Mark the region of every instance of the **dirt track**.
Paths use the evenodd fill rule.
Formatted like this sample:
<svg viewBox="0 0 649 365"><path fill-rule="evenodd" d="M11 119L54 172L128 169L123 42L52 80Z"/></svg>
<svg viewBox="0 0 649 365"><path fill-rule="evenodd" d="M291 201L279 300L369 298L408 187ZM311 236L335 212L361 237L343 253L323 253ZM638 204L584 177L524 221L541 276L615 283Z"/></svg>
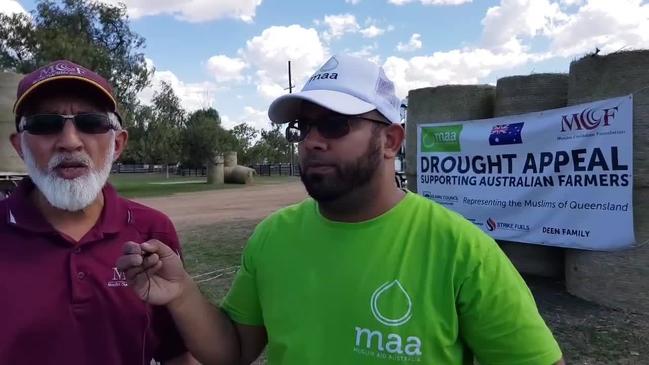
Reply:
<svg viewBox="0 0 649 365"><path fill-rule="evenodd" d="M303 200L307 195L300 181L295 181L273 184L256 185L244 188L230 189L178 194L171 197L164 197L136 199L140 203L150 206L167 214L179 230L194 226L207 225L223 221L261 219L278 209Z"/></svg>

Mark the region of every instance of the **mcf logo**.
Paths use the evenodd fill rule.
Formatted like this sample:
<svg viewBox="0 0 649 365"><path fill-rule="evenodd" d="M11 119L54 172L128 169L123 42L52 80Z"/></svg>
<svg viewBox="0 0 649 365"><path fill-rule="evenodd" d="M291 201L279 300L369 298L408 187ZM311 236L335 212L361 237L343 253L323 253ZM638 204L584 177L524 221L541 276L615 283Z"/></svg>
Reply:
<svg viewBox="0 0 649 365"><path fill-rule="evenodd" d="M616 107L610 108L595 109L591 108L584 109L581 113L575 113L568 115L563 115L561 123L561 132L576 130L592 130L599 127L607 127L614 119L619 107L617 105Z"/></svg>

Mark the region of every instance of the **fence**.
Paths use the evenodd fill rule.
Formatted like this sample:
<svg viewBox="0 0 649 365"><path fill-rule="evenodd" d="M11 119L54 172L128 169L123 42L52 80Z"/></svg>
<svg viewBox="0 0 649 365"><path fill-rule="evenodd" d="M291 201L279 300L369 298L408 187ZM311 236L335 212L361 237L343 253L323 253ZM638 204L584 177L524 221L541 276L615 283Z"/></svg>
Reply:
<svg viewBox="0 0 649 365"><path fill-rule="evenodd" d="M293 165L289 163L281 163L279 164L262 164L250 165L249 167L254 169L259 176L273 176L277 175L282 176L300 176L299 165ZM166 169L165 165L142 164L115 164L112 169L111 173L158 173L162 174L166 173ZM207 167L189 169L177 167L176 165L169 165L169 175L188 176L207 176Z"/></svg>
<svg viewBox="0 0 649 365"><path fill-rule="evenodd" d="M299 176L300 174L299 165L295 165L288 163L278 164L260 164L248 166L255 170L258 175L263 176L271 176L275 175L284 176Z"/></svg>

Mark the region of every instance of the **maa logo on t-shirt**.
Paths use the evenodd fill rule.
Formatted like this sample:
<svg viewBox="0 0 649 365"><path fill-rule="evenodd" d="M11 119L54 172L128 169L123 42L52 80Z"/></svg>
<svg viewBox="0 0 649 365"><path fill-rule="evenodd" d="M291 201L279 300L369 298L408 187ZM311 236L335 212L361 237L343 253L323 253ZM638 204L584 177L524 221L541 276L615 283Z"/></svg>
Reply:
<svg viewBox="0 0 649 365"><path fill-rule="evenodd" d="M371 329L355 326L355 344L354 351L362 355L397 361L420 361L421 353L421 339L416 336L403 336L396 333L390 333L376 329ZM410 296L398 280L393 280L380 285L373 293L370 300L370 309L375 319L380 323L389 327L398 327L407 323L413 317L413 305Z"/></svg>

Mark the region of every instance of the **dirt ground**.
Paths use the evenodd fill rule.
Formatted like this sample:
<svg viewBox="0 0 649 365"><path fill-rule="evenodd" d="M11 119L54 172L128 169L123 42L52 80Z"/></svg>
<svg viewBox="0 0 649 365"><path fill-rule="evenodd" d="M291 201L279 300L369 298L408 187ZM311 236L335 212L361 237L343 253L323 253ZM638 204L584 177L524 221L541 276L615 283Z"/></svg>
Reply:
<svg viewBox="0 0 649 365"><path fill-rule="evenodd" d="M193 265L197 272L209 271L213 267L237 265L240 252L255 224L276 209L298 202L307 196L300 182L296 180L288 183L173 195L173 197L141 199L139 201L167 213L176 224L183 241L202 243L186 246L186 257L196 261ZM649 364L649 315L629 313L608 309L582 300L566 293L562 282L530 277L525 277L527 282L533 292L542 315L553 332L562 348L568 364L594 365L623 364ZM210 298L216 300L222 297L230 286L231 274L209 283L206 289L211 293ZM256 364L264 364L263 359ZM226 225L218 223L232 222Z"/></svg>
<svg viewBox="0 0 649 365"><path fill-rule="evenodd" d="M172 197L163 197L136 199L137 201L166 213L172 220L179 231L196 226L203 226L221 222L237 220L260 220L278 209L299 202L308 196L300 181L296 179L295 181L274 184L254 185L238 189L229 189L177 194Z"/></svg>

